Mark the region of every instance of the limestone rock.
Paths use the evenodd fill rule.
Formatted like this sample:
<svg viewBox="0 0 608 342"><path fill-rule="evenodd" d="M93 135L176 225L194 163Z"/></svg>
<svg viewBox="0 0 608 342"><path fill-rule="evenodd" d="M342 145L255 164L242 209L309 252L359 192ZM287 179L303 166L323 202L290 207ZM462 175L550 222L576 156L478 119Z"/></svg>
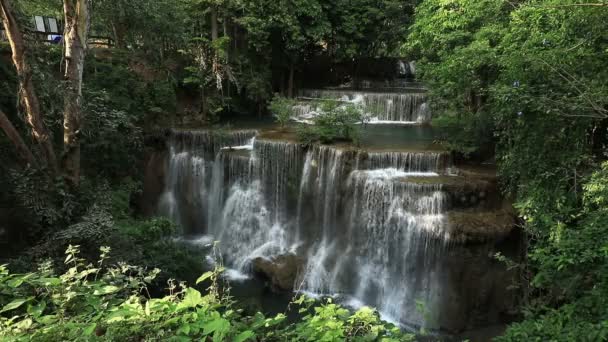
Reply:
<svg viewBox="0 0 608 342"><path fill-rule="evenodd" d="M509 235L514 228L516 223L514 214L508 210L503 209L501 210L483 212L475 211L452 211L447 214L448 221L447 228L449 231L451 240L463 243L472 242L477 243L491 241L498 241Z"/></svg>
<svg viewBox="0 0 608 342"><path fill-rule="evenodd" d="M294 254L284 254L271 259L259 257L253 260L253 271L266 277L272 282L273 289L281 291L289 291L293 290L295 281L300 270L304 264L303 260Z"/></svg>

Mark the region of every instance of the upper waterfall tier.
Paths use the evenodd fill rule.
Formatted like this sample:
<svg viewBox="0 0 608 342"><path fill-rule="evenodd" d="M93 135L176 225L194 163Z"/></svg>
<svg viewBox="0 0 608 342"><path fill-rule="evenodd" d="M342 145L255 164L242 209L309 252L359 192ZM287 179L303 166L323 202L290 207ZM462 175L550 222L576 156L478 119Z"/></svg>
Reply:
<svg viewBox="0 0 608 342"><path fill-rule="evenodd" d="M253 137L257 135L259 131L250 129L240 130L200 130L172 129L169 143L171 148L176 152L180 152L185 151L196 154L207 159L213 159L220 149L224 147L235 146L240 146L247 145Z"/></svg>
<svg viewBox="0 0 608 342"><path fill-rule="evenodd" d="M319 113L320 109L318 104L310 100L318 100L329 99L341 101L354 104L361 107L363 111L369 118L371 123L393 122L408 123L422 123L430 121L431 117L428 107L426 94L421 92L412 92L408 93L398 92L373 92L348 90L310 89L300 91L299 96L305 100L295 106L296 116L301 120L306 120Z"/></svg>

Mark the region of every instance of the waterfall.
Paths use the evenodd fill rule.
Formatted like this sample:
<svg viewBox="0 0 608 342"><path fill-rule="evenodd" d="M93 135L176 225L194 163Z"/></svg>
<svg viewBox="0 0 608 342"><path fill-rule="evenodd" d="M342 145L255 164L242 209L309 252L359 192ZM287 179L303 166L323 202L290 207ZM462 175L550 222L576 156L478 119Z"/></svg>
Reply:
<svg viewBox="0 0 608 342"><path fill-rule="evenodd" d="M364 113L371 118L370 122L402 122L415 123L428 122L430 118L426 105L426 94L419 92L404 93L374 92L366 92L347 90L312 90L301 90L300 96L307 99L320 99L329 98L347 103L349 102L359 106L363 109ZM319 113L319 108L313 103L306 104L300 103L294 107L295 114L299 118L306 118L315 113Z"/></svg>
<svg viewBox="0 0 608 342"><path fill-rule="evenodd" d="M241 272L247 272L251 260L259 257L270 257L288 253L296 241L293 233L293 204L297 193L302 165L303 148L298 144L279 141L263 140L255 140L250 154L236 151L221 150L216 157L212 179L213 186L209 196L209 232L220 241L222 250L228 262ZM225 188L230 190L225 194Z"/></svg>
<svg viewBox="0 0 608 342"><path fill-rule="evenodd" d="M176 152L175 148L171 146L169 154L169 167L168 177L165 190L159 202L159 213L173 220L178 226L190 230L192 226L192 222L197 220L192 216L197 214L187 210L191 207L204 207L205 195L207 184L206 176L208 173L208 168L207 164L203 158L195 154L188 152Z"/></svg>
<svg viewBox="0 0 608 342"><path fill-rule="evenodd" d="M413 176L436 177L450 166L448 154L438 152L373 152L323 145L303 146L294 142L255 138L251 132L241 131L220 139L207 133L189 131L176 133L169 140L169 157L165 191L158 211L186 228L186 233L207 234L218 240L227 266L241 273L249 272L252 260L259 257L270 259L293 252L306 260L294 288L314 295L336 295L349 301L377 307L385 317L398 322L430 325L428 315L417 311L417 301L423 301L430 312L435 313L441 300L442 254L450 239L446 229L444 213L448 197L439 184L420 184L409 180Z"/></svg>
<svg viewBox="0 0 608 342"><path fill-rule="evenodd" d="M395 174L375 171L356 171L351 174L349 181L353 193L352 198L348 236L347 240L353 245L352 254L347 257L353 268L359 270L354 276L345 274L341 279L349 279L343 285L347 290L349 283L355 285L354 293L356 298L366 303L374 305L386 317L396 322L407 322L421 325L425 323L425 317L415 309L417 301L422 301L430 312L437 313L436 302L441 290L441 283L435 276L441 273L440 254L443 248L443 243L449 240L443 229L444 219L443 214L446 198L439 185L421 185L394 178Z"/></svg>
<svg viewBox="0 0 608 342"><path fill-rule="evenodd" d="M430 312L437 312L436 307L441 289L437 278L441 273L440 252L449 239L444 229L444 209L447 198L438 184L419 184L407 182L407 177L414 175L436 176L443 157L440 153L407 153L403 152L365 153L365 159L360 152L356 158L355 169L351 171L342 191L334 187L340 186L341 180L329 177L321 170L330 168L333 161L337 159L337 149L315 148L309 155L322 154L318 157L312 157L312 161L319 159L315 181L303 179L302 184L316 184L321 190L331 190L335 197L327 201L323 197L324 192L317 193L313 196L322 207L323 216L329 209L334 217L343 217L343 227L332 222L328 233L324 227L323 239L312 246L308 253L308 263L300 281L302 290L313 295L338 295L349 298L353 301L377 307L384 317L395 321L429 325L426 316L417 311L416 302L423 301ZM338 203L347 210L339 214L332 206ZM314 179L315 173L304 170L304 174ZM328 178L334 184L332 188L326 187Z"/></svg>
<svg viewBox="0 0 608 342"><path fill-rule="evenodd" d="M437 172L448 167L449 161L449 154L444 152L359 152L357 163L358 167L364 166L365 169L379 169L394 168L412 173Z"/></svg>
<svg viewBox="0 0 608 342"><path fill-rule="evenodd" d="M218 187L217 182L211 182L211 177L217 165L214 161L217 153L223 148L230 146L238 146L246 144L258 133L254 130L219 131L203 130L171 130L168 142L169 155L168 160L168 174L165 184L165 189L160 199L158 213L175 221L187 234L200 232L207 221L207 212L199 209L208 207L208 193L211 186Z"/></svg>
<svg viewBox="0 0 608 342"><path fill-rule="evenodd" d="M244 145L257 134L257 130L234 130L228 131L221 129L216 130L171 130L170 145L178 152L186 151L195 153L204 159L213 160L220 149L229 146L240 146Z"/></svg>

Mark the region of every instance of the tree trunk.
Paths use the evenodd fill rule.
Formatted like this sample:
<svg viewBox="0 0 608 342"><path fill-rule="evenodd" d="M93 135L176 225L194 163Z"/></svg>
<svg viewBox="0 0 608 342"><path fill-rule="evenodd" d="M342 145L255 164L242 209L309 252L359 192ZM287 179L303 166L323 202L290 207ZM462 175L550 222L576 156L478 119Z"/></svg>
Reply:
<svg viewBox="0 0 608 342"><path fill-rule="evenodd" d="M65 62L64 77L66 87L64 95L64 144L63 165L65 176L72 186L77 187L80 179L80 143L79 138L82 122L82 80L87 44L88 33L90 25L89 0L64 0L64 14L65 24L64 37L65 45L64 58Z"/></svg>
<svg viewBox="0 0 608 342"><path fill-rule="evenodd" d="M202 123L207 121L208 108L207 107L207 101L205 89L204 85L201 85L200 87L201 103L201 107L200 111Z"/></svg>
<svg viewBox="0 0 608 342"><path fill-rule="evenodd" d="M229 17L225 16L223 18L223 36L228 38L231 39L230 34L230 30L228 18ZM229 99L231 96L231 86L232 82L231 78L227 75L226 76L226 95ZM226 62L230 65L231 48L231 44L227 44L226 55Z"/></svg>
<svg viewBox="0 0 608 342"><path fill-rule="evenodd" d="M213 41L217 40L219 36L218 29L218 16L217 9L214 5L211 9L211 35L212 41Z"/></svg>
<svg viewBox="0 0 608 342"><path fill-rule="evenodd" d="M31 151L25 143L21 136L15 128L4 112L0 110L0 126L15 147L20 158L27 164L34 166L36 166L36 162L34 157Z"/></svg>
<svg viewBox="0 0 608 342"><path fill-rule="evenodd" d="M288 96L289 98L293 98L294 90L294 71L295 67L293 62L292 64L291 62L289 71L288 88Z"/></svg>
<svg viewBox="0 0 608 342"><path fill-rule="evenodd" d="M0 0L0 11L4 28L12 50L12 59L15 66L19 82L19 90L20 96L25 112L25 117L28 124L32 130L33 137L40 146L43 153L49 170L53 176L59 173L59 169L56 157L49 134L44 123L40 110L40 104L35 91L32 81L32 71L27 61L25 47L20 29L17 21L13 14L11 4L9 0Z"/></svg>
<svg viewBox="0 0 608 342"><path fill-rule="evenodd" d="M118 23L114 20L111 25L112 27L114 38L114 44L115 48L122 49L126 48L126 32L123 24L122 23Z"/></svg>

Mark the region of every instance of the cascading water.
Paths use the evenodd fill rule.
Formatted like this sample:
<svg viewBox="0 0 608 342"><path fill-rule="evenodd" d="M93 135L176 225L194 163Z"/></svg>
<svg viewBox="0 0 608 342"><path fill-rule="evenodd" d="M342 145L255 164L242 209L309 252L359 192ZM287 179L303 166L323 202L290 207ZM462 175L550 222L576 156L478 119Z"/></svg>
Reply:
<svg viewBox="0 0 608 342"><path fill-rule="evenodd" d="M370 169L380 169L393 168L411 173L417 172L422 173L436 172L446 167L449 159L449 154L442 152L359 152L357 158L357 168Z"/></svg>
<svg viewBox="0 0 608 342"><path fill-rule="evenodd" d="M436 152L369 152L316 144L308 149L295 142L262 139L249 136L235 137L232 145L201 139L203 146L191 145L185 148L184 139L181 133L171 140L166 190L162 198L160 211L182 225L189 225L188 233L208 234L219 241L226 265L244 274L250 271L252 261L258 257L270 259L293 252L306 260L294 289L317 295L337 295L354 303L360 303L377 307L386 317L400 323L428 324L428 316L417 311L417 302L422 301L432 313L440 301L441 283L441 253L450 237L443 228L446 197L439 185L425 185L408 182L410 176L436 176L449 166L447 155Z"/></svg>
<svg viewBox="0 0 608 342"><path fill-rule="evenodd" d="M424 302L429 312L436 312L441 283L436 279L441 273L440 253L449 237L443 232L444 219L443 214L446 198L439 185L423 185L407 182L409 176L436 176L440 166L445 166L445 155L440 153L377 152L357 154L355 167L342 187L343 174L339 172L327 174L321 170L331 169L343 152L333 148L315 147L307 158L307 165L317 169L316 173L307 170L303 173L313 179L303 179L302 183L319 186L320 192L312 191L313 197L324 210L315 212L316 222L299 219L300 224L308 225L298 228L311 234L317 226L325 227L325 214L329 210L340 224L332 223L329 234L317 235L323 237L319 242L312 244L308 252L308 263L298 285L305 292L318 295L338 295L356 303L362 303L376 307L389 319L403 323L430 324L429 316L417 310L417 302ZM323 196L328 189L334 197L328 200ZM336 210L336 206L347 209L342 212ZM332 184L332 188L325 186L328 182Z"/></svg>
<svg viewBox="0 0 608 342"><path fill-rule="evenodd" d="M159 214L170 218L189 234L197 232L200 228L200 224L206 220L206 213L196 208L207 208L207 189L211 186L210 177L212 173L213 160L221 148L229 146L242 146L256 136L257 130L240 130L221 133L209 131L181 130L172 130L170 134L169 142L168 175L165 186L165 190L159 202Z"/></svg>
<svg viewBox="0 0 608 342"><path fill-rule="evenodd" d="M394 122L419 123L428 122L430 119L430 114L427 108L426 101L426 94L421 92L400 93L396 92L366 92L347 90L303 90L299 93L301 98L309 99L331 99L360 106L365 114L370 117L370 122ZM309 100L309 103L304 102L297 104L294 108L295 114L298 119L303 121L320 112L320 108Z"/></svg>

